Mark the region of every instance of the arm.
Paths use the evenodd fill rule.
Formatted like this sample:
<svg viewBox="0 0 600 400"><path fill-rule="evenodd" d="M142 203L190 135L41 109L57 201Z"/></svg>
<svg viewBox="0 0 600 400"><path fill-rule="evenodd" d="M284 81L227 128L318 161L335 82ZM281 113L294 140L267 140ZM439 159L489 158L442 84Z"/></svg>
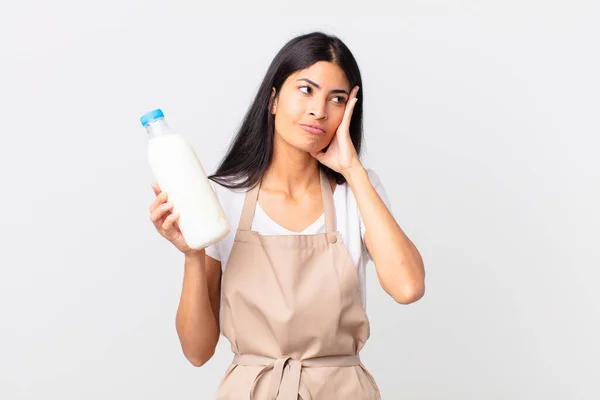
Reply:
<svg viewBox="0 0 600 400"><path fill-rule="evenodd" d="M400 304L408 304L419 300L424 294L424 284L425 272L422 258L416 247L404 233L378 194L369 180L367 171L359 164L349 171L344 171L344 175L356 198L360 212L366 227L364 240L368 250L374 262L380 284L384 290Z"/></svg>
<svg viewBox="0 0 600 400"><path fill-rule="evenodd" d="M318 161L344 176L354 194L358 204L359 210L365 224L365 243L375 265L379 281L383 289L399 303L408 304L418 300L424 293L424 271L422 258L414 245L403 232L370 182L366 171L363 167L353 143L349 131L351 118L355 105L359 101L357 95L360 87L354 86L347 102L343 118L326 151L321 150L311 153Z"/></svg>
<svg viewBox="0 0 600 400"><path fill-rule="evenodd" d="M205 255L205 250L185 253L184 278L181 296L176 318L176 328L185 357L195 366L201 366L209 360L214 353L220 335L219 322L220 296L221 263Z"/></svg>

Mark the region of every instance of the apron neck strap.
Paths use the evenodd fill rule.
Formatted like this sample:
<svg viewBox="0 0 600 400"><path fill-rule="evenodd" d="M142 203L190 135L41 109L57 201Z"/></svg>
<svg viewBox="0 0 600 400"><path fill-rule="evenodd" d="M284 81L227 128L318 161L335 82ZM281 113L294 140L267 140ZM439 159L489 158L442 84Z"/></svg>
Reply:
<svg viewBox="0 0 600 400"><path fill-rule="evenodd" d="M331 186L324 172L320 169L320 179L322 199L324 211L326 230L327 233L333 233L337 231L336 222L336 217L335 208ZM238 229L244 231L250 231L251 229L258 197L261 181L261 180L253 187L247 191L239 223Z"/></svg>
<svg viewBox="0 0 600 400"><path fill-rule="evenodd" d="M326 230L327 233L334 233L337 231L336 220L336 214L331 185L324 171L320 169L320 176L322 199L324 211Z"/></svg>

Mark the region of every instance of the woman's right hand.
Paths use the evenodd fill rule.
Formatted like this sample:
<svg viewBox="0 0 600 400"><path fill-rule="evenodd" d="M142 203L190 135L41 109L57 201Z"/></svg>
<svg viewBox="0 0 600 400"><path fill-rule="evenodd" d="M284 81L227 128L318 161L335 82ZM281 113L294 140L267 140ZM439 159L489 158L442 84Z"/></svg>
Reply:
<svg viewBox="0 0 600 400"><path fill-rule="evenodd" d="M172 213L173 203L167 202L168 196L166 192L162 192L158 184L153 182L152 187L156 196L150 207L150 219L159 233L173 244L179 250L185 254L189 254L195 251L189 247L176 223L179 218L179 213Z"/></svg>

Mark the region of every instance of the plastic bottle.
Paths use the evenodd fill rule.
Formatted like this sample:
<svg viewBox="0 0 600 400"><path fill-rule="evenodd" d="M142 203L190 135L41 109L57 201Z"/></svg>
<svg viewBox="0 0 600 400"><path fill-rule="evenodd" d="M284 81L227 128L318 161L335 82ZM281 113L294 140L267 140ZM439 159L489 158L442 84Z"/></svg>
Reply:
<svg viewBox="0 0 600 400"><path fill-rule="evenodd" d="M193 249L202 249L224 238L230 231L229 224L221 206L200 162L194 150L182 136L172 131L165 121L163 112L158 109L141 116L141 122L149 134L148 155L149 165L162 191L166 192L169 199L173 204L172 212L180 214L177 224L188 246Z"/></svg>

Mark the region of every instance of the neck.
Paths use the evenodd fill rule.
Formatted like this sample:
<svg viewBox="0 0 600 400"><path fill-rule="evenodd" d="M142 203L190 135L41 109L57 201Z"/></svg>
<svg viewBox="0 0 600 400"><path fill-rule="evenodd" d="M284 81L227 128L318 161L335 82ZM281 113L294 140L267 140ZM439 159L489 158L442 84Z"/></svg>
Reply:
<svg viewBox="0 0 600 400"><path fill-rule="evenodd" d="M306 193L306 192L320 187L320 175L318 161L307 152L294 148L283 141L276 135L271 163L264 175L262 186L271 190L283 192L293 197Z"/></svg>

